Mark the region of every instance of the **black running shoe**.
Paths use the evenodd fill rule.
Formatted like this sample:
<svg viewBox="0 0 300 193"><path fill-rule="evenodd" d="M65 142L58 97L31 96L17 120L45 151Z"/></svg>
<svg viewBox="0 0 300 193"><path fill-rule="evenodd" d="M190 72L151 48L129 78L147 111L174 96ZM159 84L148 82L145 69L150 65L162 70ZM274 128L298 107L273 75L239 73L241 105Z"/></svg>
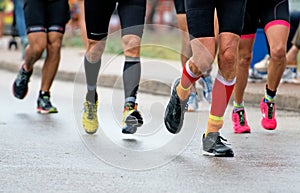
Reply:
<svg viewBox="0 0 300 193"><path fill-rule="evenodd" d="M179 99L178 94L177 96L176 88L179 84L180 82L180 78L178 78L173 84L173 86L170 100L165 111L164 121L165 125L169 132L176 134L181 130L183 124L184 116L185 111L186 113L188 99L183 101Z"/></svg>
<svg viewBox="0 0 300 193"><path fill-rule="evenodd" d="M221 140L226 141L228 141L222 137L221 137L219 132L209 132L205 138L205 136L204 134L202 139L203 145L203 155L221 157L234 157L234 154L232 149L224 144Z"/></svg>
<svg viewBox="0 0 300 193"><path fill-rule="evenodd" d="M45 95L41 95L38 97L37 104L37 112L43 114L54 113L58 113L58 112L57 108L52 105L50 101L50 94L49 96Z"/></svg>
<svg viewBox="0 0 300 193"><path fill-rule="evenodd" d="M23 99L26 95L28 91L28 84L33 70L26 72L22 66L18 73L17 77L14 82L13 85L13 94L16 98L21 99Z"/></svg>
<svg viewBox="0 0 300 193"><path fill-rule="evenodd" d="M123 114L122 119L122 133L125 134L134 134L137 130L137 128L142 126L143 124L143 119L141 114L140 111L137 110L138 105L137 104L127 103L124 106Z"/></svg>

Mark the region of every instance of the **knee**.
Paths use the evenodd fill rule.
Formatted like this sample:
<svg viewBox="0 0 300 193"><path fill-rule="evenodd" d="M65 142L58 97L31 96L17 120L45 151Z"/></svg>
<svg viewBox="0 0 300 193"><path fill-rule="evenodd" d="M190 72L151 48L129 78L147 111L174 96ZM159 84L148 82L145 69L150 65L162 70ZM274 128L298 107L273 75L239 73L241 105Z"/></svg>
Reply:
<svg viewBox="0 0 300 193"><path fill-rule="evenodd" d="M29 48L30 48L32 54L37 58L41 57L41 56L43 52L46 48L46 44L40 43L41 44L36 43L34 44L29 44Z"/></svg>
<svg viewBox="0 0 300 193"><path fill-rule="evenodd" d="M124 54L127 56L138 57L140 54L140 45L141 41L140 37L133 35L127 35L127 38L125 35L122 39L122 43L124 51Z"/></svg>
<svg viewBox="0 0 300 193"><path fill-rule="evenodd" d="M62 44L60 40L56 40L58 41L50 42L48 45L48 52L54 52L55 53L60 52L61 46Z"/></svg>
<svg viewBox="0 0 300 193"><path fill-rule="evenodd" d="M232 51L229 49L225 50L220 50L219 57L219 63L224 67L227 69L232 68L230 67L234 66L235 62L236 62L237 56L236 52Z"/></svg>
<svg viewBox="0 0 300 193"><path fill-rule="evenodd" d="M94 62L98 62L101 58L102 55L104 51L105 45L105 41L98 41L92 40L88 40L88 46L86 54L87 59L91 62L94 63Z"/></svg>
<svg viewBox="0 0 300 193"><path fill-rule="evenodd" d="M205 74L211 70L213 62L213 60L203 60L203 58L198 58L194 56L193 56L192 60L192 64L194 65L195 72L197 73L194 73L198 75L201 74Z"/></svg>
<svg viewBox="0 0 300 193"><path fill-rule="evenodd" d="M214 62L214 55L211 55L209 51L206 50L201 47L201 49L193 49L193 54L190 60L191 60L193 64L197 67L197 72L203 74L205 74L211 70L213 62Z"/></svg>
<svg viewBox="0 0 300 193"><path fill-rule="evenodd" d="M235 76L235 65L237 61L237 52L229 51L231 50L225 50L227 51L220 52L219 55L219 62L218 60L219 69L221 73L226 80L232 80Z"/></svg>
<svg viewBox="0 0 300 193"><path fill-rule="evenodd" d="M281 62L285 60L286 54L286 50L285 46L281 45L279 45L273 48L271 48L271 59L275 61Z"/></svg>
<svg viewBox="0 0 300 193"><path fill-rule="evenodd" d="M239 67L244 68L249 68L252 58L252 54L253 53L249 52L244 53L240 52L238 60L238 63Z"/></svg>

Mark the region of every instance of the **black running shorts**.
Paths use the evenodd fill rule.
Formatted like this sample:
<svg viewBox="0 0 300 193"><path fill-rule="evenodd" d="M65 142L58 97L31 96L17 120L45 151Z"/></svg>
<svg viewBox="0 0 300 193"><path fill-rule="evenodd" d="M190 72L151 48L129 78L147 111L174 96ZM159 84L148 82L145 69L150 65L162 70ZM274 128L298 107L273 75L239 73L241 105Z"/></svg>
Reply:
<svg viewBox="0 0 300 193"><path fill-rule="evenodd" d="M218 19L219 25L219 33L226 32L230 32L239 35L241 34L243 25L245 8L246 4L246 0L186 0L186 11L188 26L188 30L192 37L190 38L210 37L214 37L214 12L216 7Z"/></svg>
<svg viewBox="0 0 300 193"><path fill-rule="evenodd" d="M270 22L275 21L274 24L276 24L281 21L286 21L284 22L289 23L289 9L288 0L270 0L266 1L262 0L248 0L247 2L245 16L244 25L243 29L242 34L245 35L255 34L258 27L266 27Z"/></svg>
<svg viewBox="0 0 300 193"><path fill-rule="evenodd" d="M177 14L185 14L186 13L185 6L185 0L174 0L175 9Z"/></svg>
<svg viewBox="0 0 300 193"><path fill-rule="evenodd" d="M69 21L70 17L69 5L67 0L24 0L24 10L27 32L27 33L38 32L47 32L54 31L64 33L66 23Z"/></svg>
<svg viewBox="0 0 300 193"><path fill-rule="evenodd" d="M109 22L112 14L116 6L120 19L122 31L122 35L132 34L141 37L143 33L144 24L145 20L146 4L146 0L85 0L85 16L87 33L88 39L97 40L101 40L107 36L108 32Z"/></svg>

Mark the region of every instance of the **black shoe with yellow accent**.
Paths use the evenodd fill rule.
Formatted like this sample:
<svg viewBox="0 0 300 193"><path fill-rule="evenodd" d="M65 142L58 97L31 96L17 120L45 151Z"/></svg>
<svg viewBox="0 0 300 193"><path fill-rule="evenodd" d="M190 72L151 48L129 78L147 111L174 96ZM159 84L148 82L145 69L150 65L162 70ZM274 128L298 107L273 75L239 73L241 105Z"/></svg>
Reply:
<svg viewBox="0 0 300 193"><path fill-rule="evenodd" d="M177 94L176 88L179 84L180 82L180 78L179 78L174 81L171 96L169 102L165 111L164 121L165 125L169 132L176 134L181 130L183 123L184 117L184 113L185 113L187 109L187 105L188 99L183 101L181 100Z"/></svg>
<svg viewBox="0 0 300 193"><path fill-rule="evenodd" d="M50 101L50 93L48 92L40 91L40 94L37 101L37 112L42 114L57 113L58 113L58 111L56 107L54 107Z"/></svg>
<svg viewBox="0 0 300 193"><path fill-rule="evenodd" d="M137 130L137 128L142 126L143 124L143 119L141 113L137 110L137 106L139 105L132 103L129 102L124 105L124 106L122 122L122 127L123 125L122 132L124 134L134 134Z"/></svg>

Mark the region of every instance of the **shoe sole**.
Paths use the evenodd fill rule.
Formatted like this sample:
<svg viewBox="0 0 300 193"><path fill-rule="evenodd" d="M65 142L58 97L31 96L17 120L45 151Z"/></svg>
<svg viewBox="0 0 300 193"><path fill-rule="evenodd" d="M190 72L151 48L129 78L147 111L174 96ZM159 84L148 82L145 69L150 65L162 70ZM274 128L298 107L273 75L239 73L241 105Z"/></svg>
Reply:
<svg viewBox="0 0 300 193"><path fill-rule="evenodd" d="M261 126L266 130L275 130L276 128L277 127L273 128L265 127Z"/></svg>
<svg viewBox="0 0 300 193"><path fill-rule="evenodd" d="M228 152L222 153L217 154L208 152L204 150L202 150L202 154L205 156L214 157L234 157L234 156L233 152L231 155L231 153L229 154Z"/></svg>
<svg viewBox="0 0 300 193"><path fill-rule="evenodd" d="M95 131L91 132L90 132L85 129L84 129L86 133L92 135L96 133L97 132L97 128Z"/></svg>
<svg viewBox="0 0 300 193"><path fill-rule="evenodd" d="M137 127L127 126L123 128L122 129L122 133L125 134L132 134L136 133L137 129Z"/></svg>
<svg viewBox="0 0 300 193"><path fill-rule="evenodd" d="M238 131L240 132L234 131L235 134L244 134L251 133L251 131L249 130L245 130L247 131L241 131L243 132Z"/></svg>
<svg viewBox="0 0 300 193"><path fill-rule="evenodd" d="M237 130L233 128L234 133L236 134L240 134L251 133L251 130L250 129L242 130L238 130L237 128Z"/></svg>
<svg viewBox="0 0 300 193"><path fill-rule="evenodd" d="M43 114L47 114L58 113L58 111L49 111L38 108L37 109L37 113Z"/></svg>
<svg viewBox="0 0 300 193"><path fill-rule="evenodd" d="M207 151L202 150L202 154L205 156L210 156L215 157L215 154L207 152Z"/></svg>
<svg viewBox="0 0 300 193"><path fill-rule="evenodd" d="M277 128L263 128L266 130L275 130Z"/></svg>

